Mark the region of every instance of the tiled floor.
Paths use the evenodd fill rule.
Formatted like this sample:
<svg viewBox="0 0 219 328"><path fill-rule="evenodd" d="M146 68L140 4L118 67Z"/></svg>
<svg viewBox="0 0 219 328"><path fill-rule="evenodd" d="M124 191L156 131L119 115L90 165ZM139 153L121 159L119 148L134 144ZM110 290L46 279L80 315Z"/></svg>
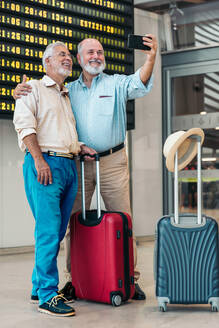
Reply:
<svg viewBox="0 0 219 328"><path fill-rule="evenodd" d="M29 303L29 299L31 287L31 280L30 280L33 263L33 254L13 255L8 255L0 256L0 280L1 284L0 293L0 328L63 328L74 327L85 328L148 328L190 328L219 327L219 313L212 313L209 306L169 306L166 313L159 313L154 291L153 266L153 242L148 242L138 245L139 263L139 267L142 272L139 284L147 293L147 301L130 301L126 304L116 308L109 305L99 304L82 301L76 301L73 306L76 308L76 316L67 318L54 317L37 312L37 305L33 305ZM60 280L60 285L64 285L64 276L62 271L64 260L64 254L62 250L59 256Z"/></svg>

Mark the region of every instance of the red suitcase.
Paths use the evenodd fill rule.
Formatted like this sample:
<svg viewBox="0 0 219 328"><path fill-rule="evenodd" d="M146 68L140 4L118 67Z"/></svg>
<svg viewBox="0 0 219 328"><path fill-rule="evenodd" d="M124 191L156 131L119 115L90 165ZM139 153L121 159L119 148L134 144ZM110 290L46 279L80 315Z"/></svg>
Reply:
<svg viewBox="0 0 219 328"><path fill-rule="evenodd" d="M100 211L100 194L99 171L99 156L95 155L96 164L97 190L97 210L85 211L84 182L84 157L81 157L82 203L82 212L75 213L71 220L70 228L71 242L71 266L72 284L75 290L75 297L77 298L112 304L118 307L122 302L126 301L134 295L134 266L133 251L132 222L130 216L125 213Z"/></svg>

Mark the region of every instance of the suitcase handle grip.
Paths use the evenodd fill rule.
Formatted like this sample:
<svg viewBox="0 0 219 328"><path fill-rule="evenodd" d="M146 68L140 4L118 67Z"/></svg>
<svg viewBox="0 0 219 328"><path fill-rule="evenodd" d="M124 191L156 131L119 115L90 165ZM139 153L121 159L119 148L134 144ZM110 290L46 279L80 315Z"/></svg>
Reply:
<svg viewBox="0 0 219 328"><path fill-rule="evenodd" d="M86 153L82 155L80 155L80 161L82 162L83 161L84 163L85 159L85 156L88 156L92 158L95 158L96 161L99 161L99 154L97 153L93 154L93 155Z"/></svg>
<svg viewBox="0 0 219 328"><path fill-rule="evenodd" d="M83 220L86 220L86 216L85 199L85 183L84 166L85 156L89 156L90 157L95 158L96 166L96 189L97 207L97 219L99 219L101 215L100 200L100 183L99 164L99 154L94 154L92 155L88 154L84 154L80 156L81 175L81 184L82 202L82 216Z"/></svg>

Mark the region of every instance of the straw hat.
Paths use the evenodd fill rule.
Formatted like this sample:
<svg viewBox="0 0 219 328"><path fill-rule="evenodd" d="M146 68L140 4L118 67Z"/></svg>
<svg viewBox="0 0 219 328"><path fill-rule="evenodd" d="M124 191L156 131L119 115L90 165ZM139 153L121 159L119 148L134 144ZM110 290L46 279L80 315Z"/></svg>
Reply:
<svg viewBox="0 0 219 328"><path fill-rule="evenodd" d="M201 145L204 140L204 133L202 129L198 128L193 128L186 131L178 131L168 136L165 142L163 149L163 153L166 158L166 166L169 171L174 172L174 160L176 151L178 151L178 170L181 170L188 165L197 154L197 139L188 137L195 136L201 136Z"/></svg>

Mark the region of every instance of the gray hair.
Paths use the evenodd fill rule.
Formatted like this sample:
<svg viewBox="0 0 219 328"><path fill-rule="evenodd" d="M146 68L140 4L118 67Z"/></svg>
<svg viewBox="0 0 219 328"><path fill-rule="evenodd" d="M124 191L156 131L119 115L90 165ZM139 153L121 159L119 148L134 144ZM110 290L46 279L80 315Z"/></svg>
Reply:
<svg viewBox="0 0 219 328"><path fill-rule="evenodd" d="M57 41L57 42L49 44L46 48L43 55L42 62L45 69L46 70L47 68L46 59L52 56L53 55L53 51L55 47L59 46L63 46L67 48L65 44L63 42Z"/></svg>
<svg viewBox="0 0 219 328"><path fill-rule="evenodd" d="M77 46L77 50L79 55L81 55L82 50L83 46L83 41L85 40L82 40Z"/></svg>
<svg viewBox="0 0 219 328"><path fill-rule="evenodd" d="M85 38L87 39L83 39L77 46L77 50L79 55L81 55L84 41L87 40L94 40L98 41L101 45L102 47L102 45L98 39L92 38Z"/></svg>

